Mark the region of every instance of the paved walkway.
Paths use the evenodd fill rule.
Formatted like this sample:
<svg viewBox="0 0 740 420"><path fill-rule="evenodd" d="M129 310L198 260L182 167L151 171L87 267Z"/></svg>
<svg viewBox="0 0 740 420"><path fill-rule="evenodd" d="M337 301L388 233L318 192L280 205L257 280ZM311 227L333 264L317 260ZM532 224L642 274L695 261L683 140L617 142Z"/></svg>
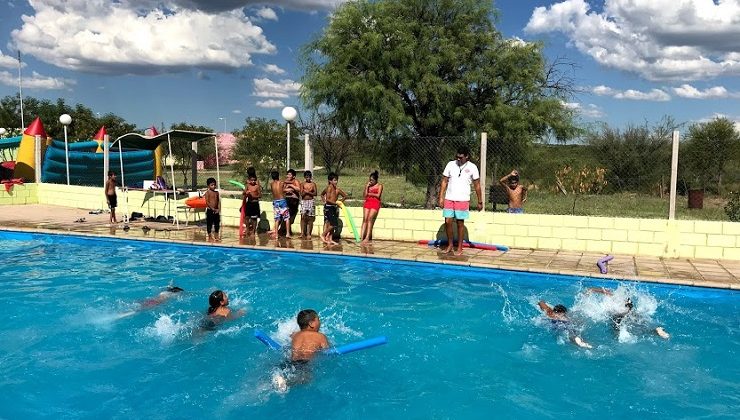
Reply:
<svg viewBox="0 0 740 420"><path fill-rule="evenodd" d="M251 240L239 239L237 229L229 227L222 230L222 243L212 244L206 242L205 227L180 224L180 229L169 223L157 223L141 221L132 222L126 232L121 225L111 227L108 223L109 214L89 214L87 210L43 205L26 205L22 206L0 206L0 229L60 232L72 232L86 235L192 243L208 246L263 248L300 252L330 253L357 256L364 256L521 271L562 274L600 278L619 279L731 289L740 289L740 261L687 259L672 259L652 257L617 255L609 264L609 275L600 275L595 263L603 254L562 251L523 249L512 249L507 252L465 249L463 257L451 256L415 243L379 240L368 246L361 246L351 241L342 240L340 246L326 247L317 237L312 240L288 239L270 240L266 234ZM145 232L144 225L152 229ZM85 222L75 222L83 217ZM316 231L321 226L317 222Z"/></svg>

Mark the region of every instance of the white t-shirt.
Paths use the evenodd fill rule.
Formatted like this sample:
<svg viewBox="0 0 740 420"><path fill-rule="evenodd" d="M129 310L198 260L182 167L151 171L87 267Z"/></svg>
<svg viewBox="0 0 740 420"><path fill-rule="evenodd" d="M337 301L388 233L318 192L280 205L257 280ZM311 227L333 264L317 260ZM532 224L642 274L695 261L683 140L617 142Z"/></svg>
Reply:
<svg viewBox="0 0 740 420"><path fill-rule="evenodd" d="M471 184L480 178L479 171L476 165L469 161L459 167L457 161L453 160L448 163L444 169L443 176L448 177L448 185L445 194L445 199L453 201L470 201L471 189Z"/></svg>

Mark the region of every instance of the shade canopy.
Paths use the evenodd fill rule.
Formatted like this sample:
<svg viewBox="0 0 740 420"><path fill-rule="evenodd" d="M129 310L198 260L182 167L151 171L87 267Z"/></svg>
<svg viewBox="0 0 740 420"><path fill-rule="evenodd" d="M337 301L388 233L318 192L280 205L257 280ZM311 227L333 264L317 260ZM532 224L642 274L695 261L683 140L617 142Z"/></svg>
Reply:
<svg viewBox="0 0 740 420"><path fill-rule="evenodd" d="M161 143L167 141L169 137L172 140L183 140L191 142L199 142L203 140L211 139L217 135L217 133L198 132L182 130L173 130L154 136L147 136L137 133L128 133L116 139L111 145L111 149L118 149L118 144L123 144L123 147L127 149L152 150L156 149Z"/></svg>

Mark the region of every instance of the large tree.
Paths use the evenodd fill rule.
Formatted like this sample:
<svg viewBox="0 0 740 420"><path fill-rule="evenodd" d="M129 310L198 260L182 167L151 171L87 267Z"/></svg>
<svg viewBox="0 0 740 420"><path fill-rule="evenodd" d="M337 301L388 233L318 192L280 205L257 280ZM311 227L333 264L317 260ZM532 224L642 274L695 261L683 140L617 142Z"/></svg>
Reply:
<svg viewBox="0 0 740 420"><path fill-rule="evenodd" d="M377 138L409 137L419 139L414 146L423 171L430 174L441 174L443 165L449 156L443 156L444 142L430 139L445 136L457 136L487 131L492 142L501 142L512 156L534 139L549 133L561 138L569 136L573 130L572 113L562 104L571 87L554 66L548 66L542 54L542 45L504 39L493 25L494 12L490 0L361 0L345 3L336 10L323 34L305 47L302 97L307 107L331 111L334 120L348 127L357 126L361 135ZM440 176L431 176L427 185L427 206L433 206L438 192Z"/></svg>
<svg viewBox="0 0 740 420"><path fill-rule="evenodd" d="M690 182L695 181L700 182L694 187L706 188L710 182L716 182L717 193L722 193L722 180L729 163L740 158L740 134L732 121L724 117L720 117L708 122L694 124L689 127L687 140L683 147L681 155L685 162L679 160L687 173Z"/></svg>

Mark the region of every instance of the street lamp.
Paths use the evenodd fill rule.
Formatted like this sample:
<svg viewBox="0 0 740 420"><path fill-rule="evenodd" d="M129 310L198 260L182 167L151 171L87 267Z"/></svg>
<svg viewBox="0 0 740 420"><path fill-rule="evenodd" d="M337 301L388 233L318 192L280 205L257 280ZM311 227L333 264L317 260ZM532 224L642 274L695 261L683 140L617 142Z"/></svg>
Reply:
<svg viewBox="0 0 740 420"><path fill-rule="evenodd" d="M6 133L7 132L5 128L0 127L0 139L2 136L3 138Z"/></svg>
<svg viewBox="0 0 740 420"><path fill-rule="evenodd" d="M63 126L64 131L65 147L66 176L67 180L67 185L70 185L69 162L68 151L68 139L67 128L69 124L71 124L72 120L71 116L67 114L64 114L59 117L59 121Z"/></svg>
<svg viewBox="0 0 740 420"><path fill-rule="evenodd" d="M283 108L282 113L282 117L286 120L287 126L287 147L286 166L286 170L290 169L290 122L294 120L297 116L297 110L294 108L289 106Z"/></svg>

